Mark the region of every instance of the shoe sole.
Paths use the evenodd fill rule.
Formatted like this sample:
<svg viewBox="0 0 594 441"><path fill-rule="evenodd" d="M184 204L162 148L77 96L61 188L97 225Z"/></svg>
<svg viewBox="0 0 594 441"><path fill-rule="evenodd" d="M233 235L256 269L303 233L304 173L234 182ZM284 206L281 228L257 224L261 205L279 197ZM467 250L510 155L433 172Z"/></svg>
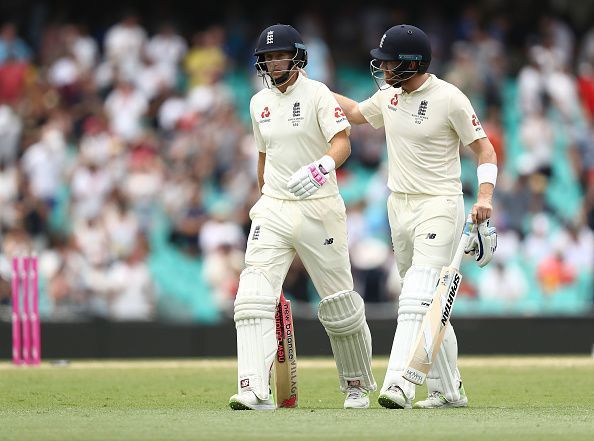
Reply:
<svg viewBox="0 0 594 441"><path fill-rule="evenodd" d="M409 405L401 405L395 401L388 397L384 395L380 395L378 398L378 402L382 407L390 409L409 409L412 407Z"/></svg>
<svg viewBox="0 0 594 441"><path fill-rule="evenodd" d="M369 403L365 404L367 405L362 406L348 405L343 405L344 409L368 409L369 407Z"/></svg>
<svg viewBox="0 0 594 441"><path fill-rule="evenodd" d="M235 400L229 402L229 405L231 409L236 410L275 410L277 406L273 405L261 405L249 406L242 402Z"/></svg>
<svg viewBox="0 0 594 441"><path fill-rule="evenodd" d="M253 410L252 408L238 401L230 401L229 404L230 408L234 410Z"/></svg>
<svg viewBox="0 0 594 441"><path fill-rule="evenodd" d="M416 405L418 404L416 402L414 406L412 406L416 409L430 409L451 408L463 408L468 406L468 401L463 401L465 402L449 402L439 406L426 406L428 407Z"/></svg>

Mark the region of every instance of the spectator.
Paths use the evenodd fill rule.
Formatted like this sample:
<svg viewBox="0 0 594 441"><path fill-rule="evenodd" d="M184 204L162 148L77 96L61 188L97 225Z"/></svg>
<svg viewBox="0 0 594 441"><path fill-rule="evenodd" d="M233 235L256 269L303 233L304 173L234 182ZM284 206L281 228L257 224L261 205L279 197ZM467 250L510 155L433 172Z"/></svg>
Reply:
<svg viewBox="0 0 594 441"><path fill-rule="evenodd" d="M14 24L9 22L4 24L0 29L0 65L12 60L20 62L29 61L31 57L31 52L25 41L18 36L17 29Z"/></svg>
<svg viewBox="0 0 594 441"><path fill-rule="evenodd" d="M549 296L552 295L561 288L574 282L576 278L576 270L566 263L560 250L556 250L554 254L542 260L538 266L537 274L539 283L544 293Z"/></svg>
<svg viewBox="0 0 594 441"><path fill-rule="evenodd" d="M139 23L138 17L132 13L128 13L122 20L107 31L104 42L106 59L117 67L121 75L128 79L134 78L141 68L140 63L142 54L147 40L147 36L146 32Z"/></svg>
<svg viewBox="0 0 594 441"><path fill-rule="evenodd" d="M110 129L123 140L127 142L131 142L136 140L143 134L143 118L148 110L148 102L146 97L136 89L131 82L122 79L118 83L117 87L107 98L105 102L105 112L109 119Z"/></svg>
<svg viewBox="0 0 594 441"><path fill-rule="evenodd" d="M189 77L191 88L203 85L211 85L220 80L227 66L228 61L222 46L224 41L224 32L222 28L215 26L202 32L196 33L192 40L192 45L185 59L185 67Z"/></svg>
<svg viewBox="0 0 594 441"><path fill-rule="evenodd" d="M514 263L507 264L501 259L494 259L493 265L489 265L481 276L480 284L478 284L478 293L481 298L505 303L508 308L515 303L525 298L529 291L529 284L523 271Z"/></svg>
<svg viewBox="0 0 594 441"><path fill-rule="evenodd" d="M4 162L7 164L12 164L17 160L18 146L23 126L22 119L10 106L0 104L0 162Z"/></svg>
<svg viewBox="0 0 594 441"><path fill-rule="evenodd" d="M109 314L110 318L115 320L136 321L145 321L154 318L157 293L146 262L146 258L148 254L148 245L145 237L136 241L136 245L124 260L119 261L111 268L107 274Z"/></svg>
<svg viewBox="0 0 594 441"><path fill-rule="evenodd" d="M146 55L154 63L164 64L169 69L176 69L183 59L187 52L187 44L183 37L176 33L175 28L170 24L163 24L160 28L159 32L150 39L146 46Z"/></svg>

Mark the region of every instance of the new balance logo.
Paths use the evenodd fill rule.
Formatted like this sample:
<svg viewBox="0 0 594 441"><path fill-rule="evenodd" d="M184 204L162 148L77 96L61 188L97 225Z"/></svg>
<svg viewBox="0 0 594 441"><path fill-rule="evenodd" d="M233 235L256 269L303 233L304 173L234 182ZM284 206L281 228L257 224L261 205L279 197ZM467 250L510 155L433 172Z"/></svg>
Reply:
<svg viewBox="0 0 594 441"><path fill-rule="evenodd" d="M252 236L252 240L257 240L259 239L260 231L260 227L258 224L254 229L253 235Z"/></svg>
<svg viewBox="0 0 594 441"><path fill-rule="evenodd" d="M266 44L273 44L274 42L274 31L268 31L267 35L267 39Z"/></svg>
<svg viewBox="0 0 594 441"><path fill-rule="evenodd" d="M426 239L435 239L436 237L436 233L428 233L426 237Z"/></svg>
<svg viewBox="0 0 594 441"><path fill-rule="evenodd" d="M327 238L329 239L325 239L324 244L325 245L329 245L333 244L333 238Z"/></svg>

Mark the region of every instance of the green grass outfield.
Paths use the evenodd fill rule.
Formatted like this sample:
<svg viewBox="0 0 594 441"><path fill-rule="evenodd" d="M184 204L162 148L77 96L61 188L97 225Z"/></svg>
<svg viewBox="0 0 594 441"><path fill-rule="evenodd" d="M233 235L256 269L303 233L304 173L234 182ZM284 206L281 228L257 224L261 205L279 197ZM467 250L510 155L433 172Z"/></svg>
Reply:
<svg viewBox="0 0 594 441"><path fill-rule="evenodd" d="M594 359L586 357L548 357L538 358L492 357L463 357L460 364L469 400L468 409L424 410L389 410L380 408L376 401L377 392L373 394L371 410L342 410L343 395L338 392L335 368L331 359L299 359L300 408L270 412L232 411L227 406L227 400L235 390L235 360L181 360L74 362L62 367L46 364L37 368L16 368L5 362L0 364L0 440L188 440L192 439L245 440L299 439L306 440L414 440L594 440ZM386 358L374 359L375 377L381 385L386 367ZM423 397L427 391L422 387L416 397Z"/></svg>

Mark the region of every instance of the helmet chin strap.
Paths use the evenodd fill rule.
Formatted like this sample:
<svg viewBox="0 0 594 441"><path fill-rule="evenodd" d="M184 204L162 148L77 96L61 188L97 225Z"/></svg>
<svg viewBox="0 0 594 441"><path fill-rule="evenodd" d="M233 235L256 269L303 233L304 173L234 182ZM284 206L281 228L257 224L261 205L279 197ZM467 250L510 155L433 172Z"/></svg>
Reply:
<svg viewBox="0 0 594 441"><path fill-rule="evenodd" d="M281 76L277 78L270 76L272 84L275 86L281 86L285 83L289 81L290 77L291 71L287 71Z"/></svg>
<svg viewBox="0 0 594 441"><path fill-rule="evenodd" d="M283 75L276 79L269 74L270 79L272 84L276 87L282 86L291 80L295 74L299 74L297 70L292 69L287 71L283 74Z"/></svg>

